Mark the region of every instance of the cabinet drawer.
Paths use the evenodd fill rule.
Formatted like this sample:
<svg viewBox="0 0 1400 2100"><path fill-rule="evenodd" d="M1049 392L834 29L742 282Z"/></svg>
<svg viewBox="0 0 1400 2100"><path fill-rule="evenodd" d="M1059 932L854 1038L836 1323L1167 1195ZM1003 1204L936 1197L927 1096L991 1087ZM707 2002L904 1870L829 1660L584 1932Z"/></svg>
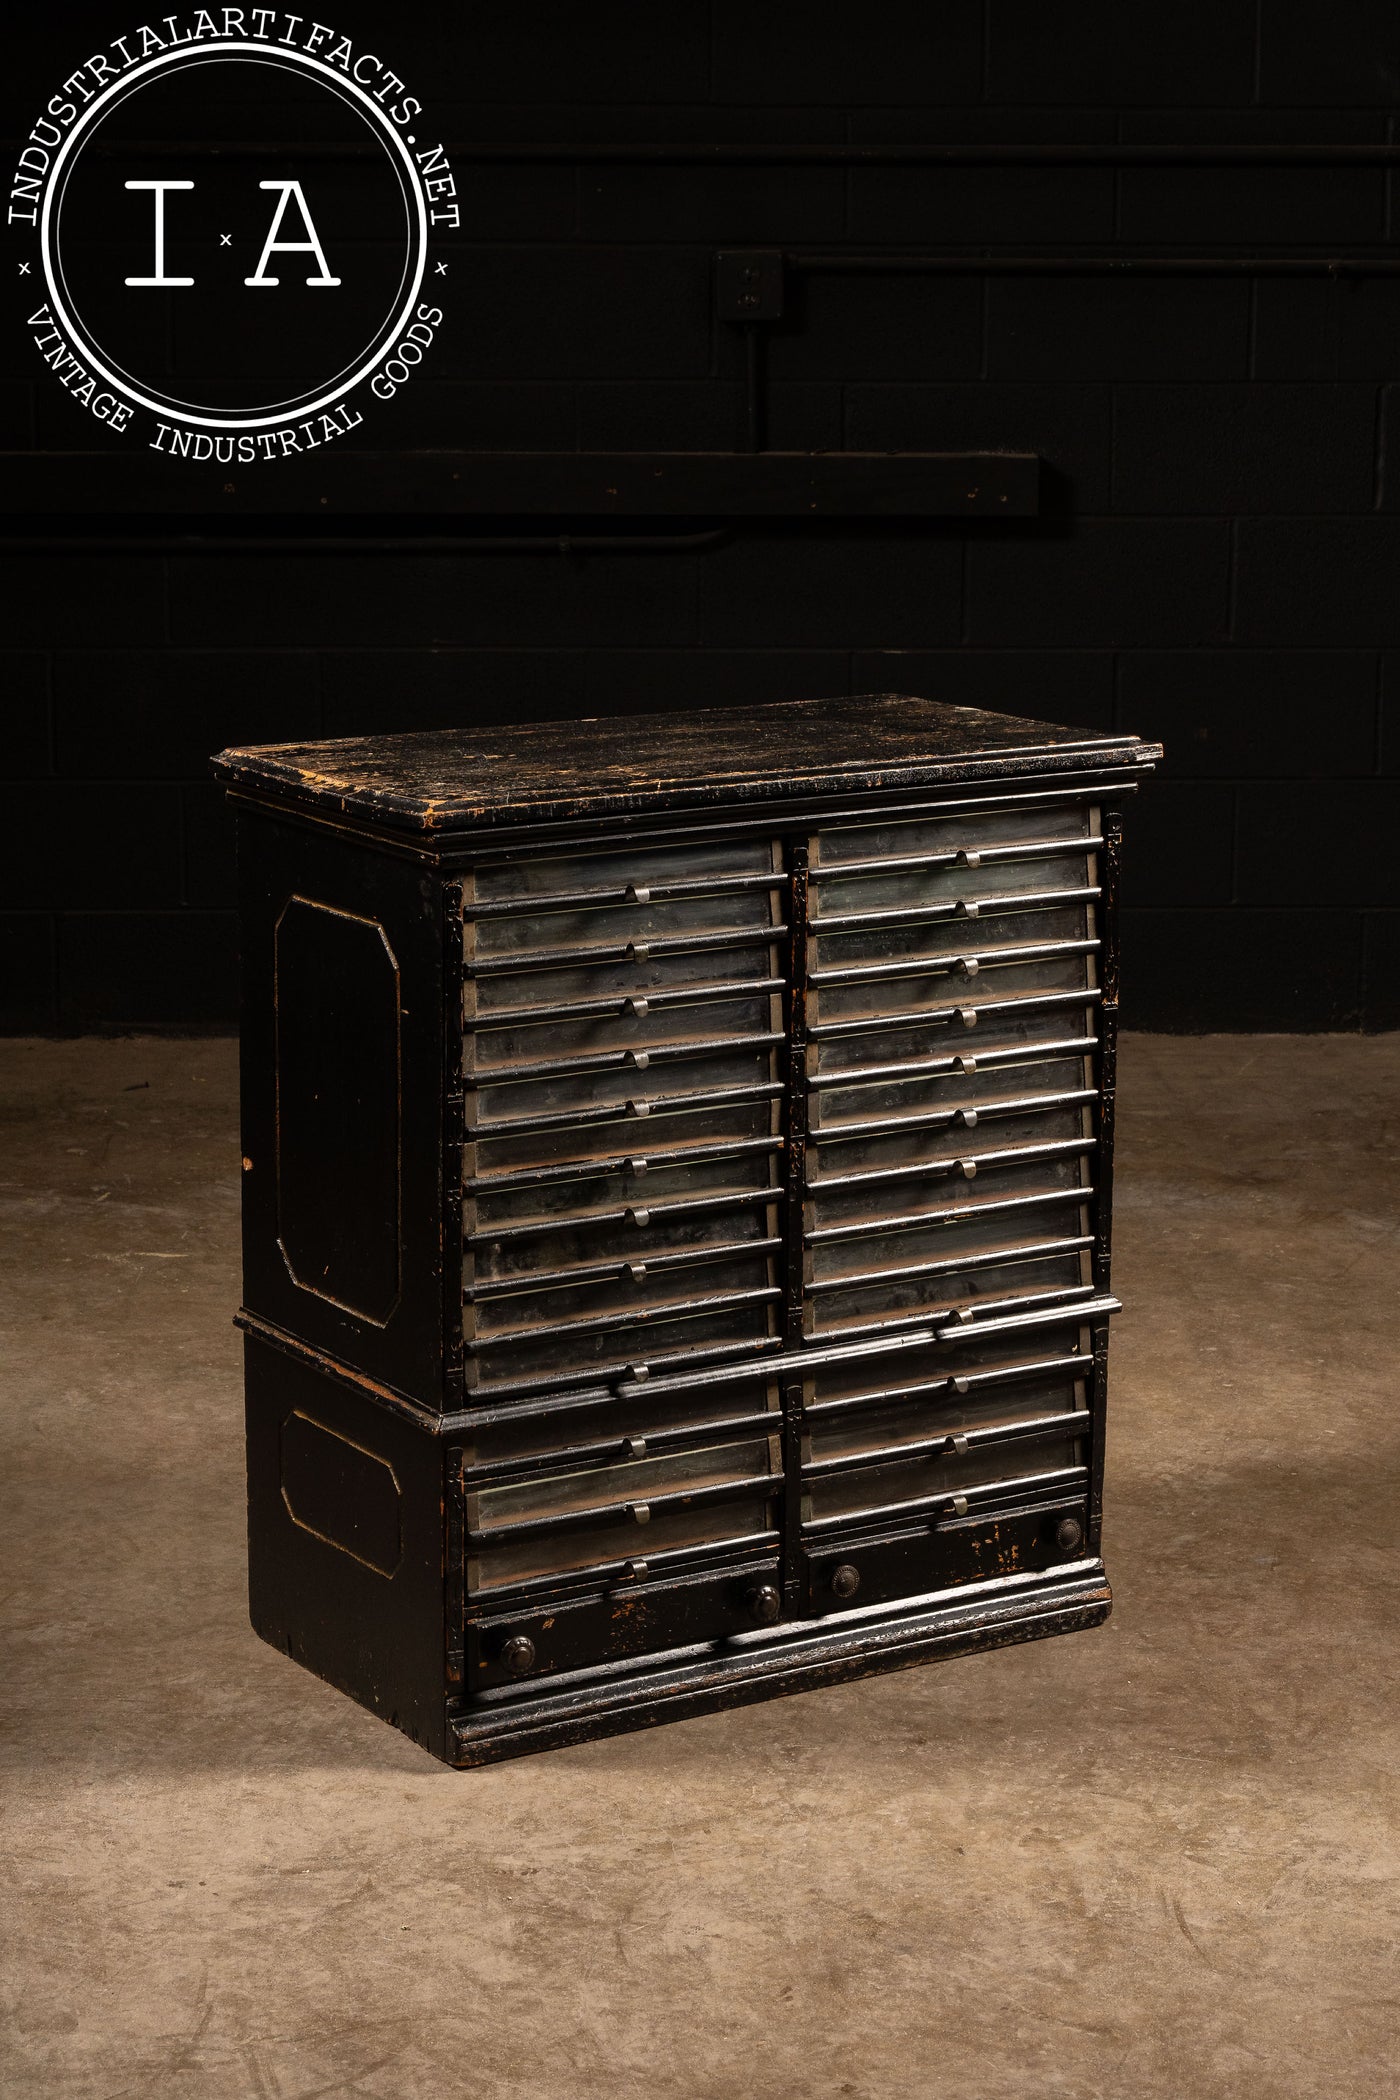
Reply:
<svg viewBox="0 0 1400 2100"><path fill-rule="evenodd" d="M977 852L984 867L1001 863L1032 863L1039 857L1093 851L1101 846L1097 807L1088 800L1072 799L1033 806L968 809L904 820L876 819L864 824L823 827L817 842L817 859L825 874L839 869L843 875L894 864L966 866L967 855Z"/></svg>
<svg viewBox="0 0 1400 2100"><path fill-rule="evenodd" d="M763 1605L762 1591L776 1591L778 1570L770 1542L759 1538L756 1555L714 1571L668 1580L625 1578L595 1594L520 1605L467 1621L467 1677L471 1690L529 1683L532 1679L647 1654L717 1642L754 1628Z"/></svg>
<svg viewBox="0 0 1400 2100"><path fill-rule="evenodd" d="M1036 1572L1083 1557L1088 1524L1084 1493L1050 1490L1040 1497L1005 1498L997 1509L973 1509L895 1531L858 1534L846 1539L815 1539L804 1546L807 1610L818 1617L971 1583Z"/></svg>
<svg viewBox="0 0 1400 2100"><path fill-rule="evenodd" d="M566 1472L533 1471L528 1477L466 1491L467 1588L472 1593L524 1582L540 1583L621 1563L633 1566L658 1554L718 1546L776 1527L775 1505L782 1488L781 1446L775 1417L773 1433L711 1444L694 1444L622 1462L588 1464Z"/></svg>
<svg viewBox="0 0 1400 2100"><path fill-rule="evenodd" d="M1045 1097L1094 1092L1094 1039L1081 1034L1052 1036L1047 1042L980 1041L976 1048L921 1059L882 1059L872 1054L870 1062L850 1073L822 1071L818 1058L809 1052L809 1128L823 1138L886 1117L943 1117L951 1123L969 1108L982 1117L1005 1115L1007 1102L1048 1105ZM976 1127L963 1116L960 1127Z"/></svg>

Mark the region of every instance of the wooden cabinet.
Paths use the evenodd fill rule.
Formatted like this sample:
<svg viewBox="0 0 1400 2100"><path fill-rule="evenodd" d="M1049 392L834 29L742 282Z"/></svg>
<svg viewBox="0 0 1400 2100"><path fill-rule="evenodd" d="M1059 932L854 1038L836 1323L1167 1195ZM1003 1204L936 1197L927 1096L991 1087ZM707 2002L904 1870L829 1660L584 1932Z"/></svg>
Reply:
<svg viewBox="0 0 1400 2100"><path fill-rule="evenodd" d="M1122 815L1157 748L895 695L764 708L230 751L214 762L239 810L244 962L243 1141L251 1598L259 1632L451 1762L465 1765L984 1646L1097 1624L1110 1609L1100 1547L1117 984L1115 913Z"/></svg>

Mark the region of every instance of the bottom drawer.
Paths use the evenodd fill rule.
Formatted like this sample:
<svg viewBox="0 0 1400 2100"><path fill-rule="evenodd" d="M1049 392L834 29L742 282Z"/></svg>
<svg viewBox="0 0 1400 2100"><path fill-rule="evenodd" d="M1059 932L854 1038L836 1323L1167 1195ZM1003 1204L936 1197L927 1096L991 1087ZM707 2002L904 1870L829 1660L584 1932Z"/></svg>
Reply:
<svg viewBox="0 0 1400 2100"><path fill-rule="evenodd" d="M740 1565L662 1582L625 1581L599 1594L535 1605L468 1622L466 1689L476 1692L649 1653L716 1642L770 1621L776 1614L779 1578L776 1559L755 1559Z"/></svg>
<svg viewBox="0 0 1400 2100"><path fill-rule="evenodd" d="M1078 1494L1033 1505L943 1518L910 1529L814 1542L803 1550L807 1611L817 1616L929 1593L962 1584L1039 1571L1085 1557L1088 1516L1085 1496Z"/></svg>

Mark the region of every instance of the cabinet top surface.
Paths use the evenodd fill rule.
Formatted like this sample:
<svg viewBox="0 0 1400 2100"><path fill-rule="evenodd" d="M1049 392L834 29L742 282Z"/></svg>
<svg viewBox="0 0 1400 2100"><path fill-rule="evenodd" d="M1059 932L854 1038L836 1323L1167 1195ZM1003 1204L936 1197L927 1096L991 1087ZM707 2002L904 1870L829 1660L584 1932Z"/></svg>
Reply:
<svg viewBox="0 0 1400 2100"><path fill-rule="evenodd" d="M769 705L555 721L229 749L216 756L213 767L228 786L399 830L430 833L663 808L707 809L734 802L772 802L839 792L866 793L1018 775L1151 767L1161 748L1124 733L1102 734L899 694L871 694Z"/></svg>

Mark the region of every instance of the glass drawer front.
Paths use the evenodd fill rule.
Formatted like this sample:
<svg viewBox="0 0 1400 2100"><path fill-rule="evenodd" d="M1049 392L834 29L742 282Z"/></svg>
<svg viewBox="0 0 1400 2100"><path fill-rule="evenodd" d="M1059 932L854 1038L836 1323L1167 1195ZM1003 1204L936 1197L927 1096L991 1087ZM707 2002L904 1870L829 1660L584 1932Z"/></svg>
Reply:
<svg viewBox="0 0 1400 2100"><path fill-rule="evenodd" d="M744 1537L772 1527L775 1496L782 1476L778 1439L758 1437L600 1469L595 1467L467 1492L468 1588L475 1590L583 1570L623 1558L646 1559L657 1553Z"/></svg>

